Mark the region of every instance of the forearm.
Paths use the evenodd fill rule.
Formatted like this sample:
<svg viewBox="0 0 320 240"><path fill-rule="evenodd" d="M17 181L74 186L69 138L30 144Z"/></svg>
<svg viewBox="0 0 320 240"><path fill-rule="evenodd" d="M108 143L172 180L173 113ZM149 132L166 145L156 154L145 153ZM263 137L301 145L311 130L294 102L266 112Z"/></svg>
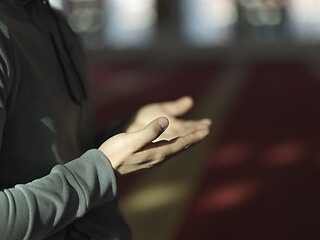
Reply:
<svg viewBox="0 0 320 240"><path fill-rule="evenodd" d="M116 185L114 173L112 168L103 154L97 150L91 150L80 157L64 165L59 165L53 168L50 174L40 179L24 185L18 185L14 188L5 190L0 193L0 204L1 208L0 221L0 235L5 239L15 240L16 239L42 239L64 228L78 218L84 216L86 212L92 208L101 204L105 201L114 201L116 194Z"/></svg>

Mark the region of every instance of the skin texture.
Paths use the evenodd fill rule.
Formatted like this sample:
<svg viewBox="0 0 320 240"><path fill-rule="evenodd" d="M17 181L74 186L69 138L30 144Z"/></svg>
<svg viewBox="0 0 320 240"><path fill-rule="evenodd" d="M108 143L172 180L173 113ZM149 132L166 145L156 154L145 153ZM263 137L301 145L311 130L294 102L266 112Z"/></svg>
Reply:
<svg viewBox="0 0 320 240"><path fill-rule="evenodd" d="M191 109L193 105L193 100L189 97L184 97L171 102L155 103L144 106L136 114L132 122L128 127L126 133L121 133L109 139L100 146L99 150L103 152L110 161L112 166L116 172L122 175L142 170L151 168L160 164L167 160L171 157L185 150L204 139L209 133L209 129L212 121L208 119L194 120L185 120L177 118Z"/></svg>

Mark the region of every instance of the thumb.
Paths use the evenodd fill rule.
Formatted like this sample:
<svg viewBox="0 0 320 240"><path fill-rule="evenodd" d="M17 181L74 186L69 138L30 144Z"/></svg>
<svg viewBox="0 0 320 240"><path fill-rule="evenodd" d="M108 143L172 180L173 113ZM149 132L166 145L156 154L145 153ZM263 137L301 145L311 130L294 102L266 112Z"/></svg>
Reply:
<svg viewBox="0 0 320 240"><path fill-rule="evenodd" d="M137 150L152 142L154 140L158 138L167 128L169 124L169 123L168 119L164 117L161 117L154 120L147 125L144 129L134 132L131 133L132 141L134 141L134 145Z"/></svg>
<svg viewBox="0 0 320 240"><path fill-rule="evenodd" d="M190 110L193 105L193 100L191 97L187 96L183 97L182 97L174 101L167 102L163 103L163 106L165 110L174 116L180 116L184 114L188 111Z"/></svg>

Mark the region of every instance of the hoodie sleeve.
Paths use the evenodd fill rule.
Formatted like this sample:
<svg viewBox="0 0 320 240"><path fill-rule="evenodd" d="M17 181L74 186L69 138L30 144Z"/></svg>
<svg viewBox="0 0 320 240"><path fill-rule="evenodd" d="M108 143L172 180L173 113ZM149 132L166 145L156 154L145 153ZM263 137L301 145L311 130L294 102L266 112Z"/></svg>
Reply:
<svg viewBox="0 0 320 240"><path fill-rule="evenodd" d="M112 168L104 154L98 150L90 150L80 157L64 165L58 165L53 168L50 174L44 177L23 185L17 185L11 189L6 189L0 192L0 206L1 210L0 219L0 234L4 240L8 239L12 240L29 239L43 239L68 226L69 224L85 215L89 210L105 202L111 202L115 200L117 190L114 172Z"/></svg>

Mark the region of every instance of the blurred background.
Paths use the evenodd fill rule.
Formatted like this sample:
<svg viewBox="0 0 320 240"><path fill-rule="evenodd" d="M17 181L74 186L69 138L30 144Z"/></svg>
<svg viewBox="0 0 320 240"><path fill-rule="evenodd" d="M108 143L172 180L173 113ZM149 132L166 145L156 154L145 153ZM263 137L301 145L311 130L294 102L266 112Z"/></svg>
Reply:
<svg viewBox="0 0 320 240"><path fill-rule="evenodd" d="M202 143L156 169L143 173L119 178L120 206L133 230L134 240L188 240L201 239L230 240L238 239L251 240L320 239L320 106L320 0L314 0L67 0L50 0L53 6L64 11L71 26L82 38L87 51L90 68L90 77L95 97L98 130L111 121L130 115L139 107L147 103L175 99L184 95L191 95L195 100L195 108L185 117L192 118L209 117L213 119L212 134Z"/></svg>

